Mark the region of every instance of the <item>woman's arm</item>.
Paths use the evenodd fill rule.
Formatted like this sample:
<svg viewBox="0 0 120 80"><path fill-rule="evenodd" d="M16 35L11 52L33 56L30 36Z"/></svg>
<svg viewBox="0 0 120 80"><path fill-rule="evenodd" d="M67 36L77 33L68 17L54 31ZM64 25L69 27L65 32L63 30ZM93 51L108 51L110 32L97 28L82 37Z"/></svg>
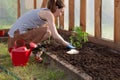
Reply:
<svg viewBox="0 0 120 80"><path fill-rule="evenodd" d="M55 19L53 14L49 11L43 11L41 12L40 13L40 17L43 19L47 20L49 28L51 32L53 38L58 42L64 45L64 46L68 46L70 44L64 40L60 35L57 30L55 24Z"/></svg>

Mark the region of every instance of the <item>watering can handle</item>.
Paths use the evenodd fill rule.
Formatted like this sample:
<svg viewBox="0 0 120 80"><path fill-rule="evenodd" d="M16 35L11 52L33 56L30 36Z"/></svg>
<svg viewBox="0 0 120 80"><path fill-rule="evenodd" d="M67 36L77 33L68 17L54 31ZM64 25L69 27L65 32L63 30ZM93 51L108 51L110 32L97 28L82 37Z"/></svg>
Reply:
<svg viewBox="0 0 120 80"><path fill-rule="evenodd" d="M15 49L16 48L20 46L17 45L17 41L18 42L22 43L22 46L25 46L25 41L23 40L16 40L14 44ZM29 44L31 49L38 47L36 46L38 45L33 42L30 42ZM20 43L20 45L21 45L21 44Z"/></svg>
<svg viewBox="0 0 120 80"><path fill-rule="evenodd" d="M23 40L16 40L14 43L14 47L16 48L20 46L17 45L17 41L18 42L22 43L22 46L25 46L25 41ZM21 44L20 43L20 45L21 45Z"/></svg>

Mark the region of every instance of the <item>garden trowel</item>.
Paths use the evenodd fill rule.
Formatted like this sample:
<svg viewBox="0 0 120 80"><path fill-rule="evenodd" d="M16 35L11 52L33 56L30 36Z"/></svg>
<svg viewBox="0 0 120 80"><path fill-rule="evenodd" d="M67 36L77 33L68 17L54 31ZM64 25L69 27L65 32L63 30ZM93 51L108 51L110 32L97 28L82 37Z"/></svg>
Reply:
<svg viewBox="0 0 120 80"><path fill-rule="evenodd" d="M75 49L71 49L65 53L69 54L79 54L79 51Z"/></svg>

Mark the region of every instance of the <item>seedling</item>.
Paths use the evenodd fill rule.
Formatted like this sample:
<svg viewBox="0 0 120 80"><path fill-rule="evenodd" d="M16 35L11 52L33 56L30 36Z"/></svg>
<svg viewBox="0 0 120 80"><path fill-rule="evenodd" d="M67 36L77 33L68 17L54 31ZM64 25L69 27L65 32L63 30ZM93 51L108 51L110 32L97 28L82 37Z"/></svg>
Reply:
<svg viewBox="0 0 120 80"><path fill-rule="evenodd" d="M89 41L88 40L88 36L87 38L88 34L88 33L82 31L80 27L75 27L73 33L69 38L70 38L70 42L73 46L78 47L82 47L82 43L85 42Z"/></svg>

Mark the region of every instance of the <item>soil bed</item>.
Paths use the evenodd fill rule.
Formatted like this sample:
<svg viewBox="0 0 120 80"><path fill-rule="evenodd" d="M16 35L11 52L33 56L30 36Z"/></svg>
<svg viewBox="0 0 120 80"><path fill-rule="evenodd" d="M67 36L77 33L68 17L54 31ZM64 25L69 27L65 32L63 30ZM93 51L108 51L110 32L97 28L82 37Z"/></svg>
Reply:
<svg viewBox="0 0 120 80"><path fill-rule="evenodd" d="M48 51L56 55L57 55L57 57L68 62L79 69L82 72L84 72L91 76L93 79L94 80L120 80L120 52L114 50L105 46L100 45L92 43L92 42L83 43L83 44L82 48L78 48L76 49L80 51L79 54L71 55L70 55L66 53L67 49L64 47L54 42L56 41L52 40L51 40L50 44L44 45L45 48L46 46L47 51ZM59 32L63 37L64 39L68 41L68 37L70 36L70 32L63 31L59 31Z"/></svg>

